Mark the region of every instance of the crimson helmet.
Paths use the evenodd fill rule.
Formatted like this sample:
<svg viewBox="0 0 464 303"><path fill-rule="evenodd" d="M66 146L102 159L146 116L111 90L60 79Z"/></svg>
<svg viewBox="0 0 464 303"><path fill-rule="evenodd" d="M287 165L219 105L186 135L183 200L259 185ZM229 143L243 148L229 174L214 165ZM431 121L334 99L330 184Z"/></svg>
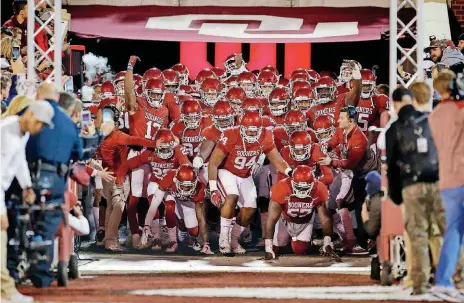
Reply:
<svg viewBox="0 0 464 303"><path fill-rule="evenodd" d="M176 93L180 83L179 74L178 76L177 72L172 69L167 69L163 71L163 81L167 90L172 93Z"/></svg>
<svg viewBox="0 0 464 303"><path fill-rule="evenodd" d="M227 78L227 75L225 70L219 67L214 67L211 69L212 71L218 79L222 82Z"/></svg>
<svg viewBox="0 0 464 303"><path fill-rule="evenodd" d="M200 90L201 86L201 85L203 82L205 80L209 78L216 78L215 74L210 69L206 68L206 69L201 70L197 75L194 82L197 90Z"/></svg>
<svg viewBox="0 0 464 303"><path fill-rule="evenodd" d="M243 102L241 108L242 108L242 112L252 111L256 111L257 112L261 115L263 114L263 108L262 103L259 99L255 98L246 98Z"/></svg>
<svg viewBox="0 0 464 303"><path fill-rule="evenodd" d="M164 128L160 128L156 134L155 139L156 145L155 150L154 150L157 156L162 159L167 159L171 158L174 154L174 149L178 144L178 140L171 131L171 130Z"/></svg>
<svg viewBox="0 0 464 303"><path fill-rule="evenodd" d="M200 105L198 101L194 100L190 95L189 97L191 98L187 98L183 100L181 108L181 118L187 128L195 129L199 127L201 121L202 115L202 110Z"/></svg>
<svg viewBox="0 0 464 303"><path fill-rule="evenodd" d="M269 65L261 69L261 72L268 71L272 72L278 79L280 76L278 70L274 67Z"/></svg>
<svg viewBox="0 0 464 303"><path fill-rule="evenodd" d="M180 95L191 94L194 90L192 86L188 85L181 85L179 86L178 95Z"/></svg>
<svg viewBox="0 0 464 303"><path fill-rule="evenodd" d="M284 126L286 130L286 131L289 135L296 131L301 131L306 129L306 118L304 114L299 110L290 110L286 115L284 121Z"/></svg>
<svg viewBox="0 0 464 303"><path fill-rule="evenodd" d="M336 93L337 89L337 86L335 82L332 78L324 76L315 84L314 89L314 93L316 100L317 104L325 104L334 100L335 98Z"/></svg>
<svg viewBox="0 0 464 303"><path fill-rule="evenodd" d="M284 88L278 87L271 92L271 93L269 97L269 107L270 111L273 116L281 116L288 112L289 108L290 98L287 92Z"/></svg>
<svg viewBox="0 0 464 303"><path fill-rule="evenodd" d="M115 89L114 84L110 81L106 81L101 85L100 98L100 99L109 98L115 96Z"/></svg>
<svg viewBox="0 0 464 303"><path fill-rule="evenodd" d="M259 92L262 97L264 97L268 98L271 92L276 86L278 82L278 77L270 70L263 70L265 71L261 71L258 77Z"/></svg>
<svg viewBox="0 0 464 303"><path fill-rule="evenodd" d="M213 107L219 98L222 90L222 86L221 82L217 79L215 78L207 78L202 82L200 92L203 103L210 107Z"/></svg>
<svg viewBox="0 0 464 303"><path fill-rule="evenodd" d="M161 70L155 67L148 69L143 75L142 84L144 88L146 84L150 79L158 79L162 80L162 74Z"/></svg>
<svg viewBox="0 0 464 303"><path fill-rule="evenodd" d="M368 69L361 69L361 78L362 82L361 97L364 98L369 98L373 96L374 94L376 86L376 77L372 71Z"/></svg>
<svg viewBox="0 0 464 303"><path fill-rule="evenodd" d="M178 64L173 65L171 69L177 72L179 77L180 83L182 85L188 85L189 83L189 71L187 67L181 63L176 63Z"/></svg>
<svg viewBox="0 0 464 303"><path fill-rule="evenodd" d="M257 81L256 75L251 72L245 71L238 75L237 81L239 85L245 92L248 97L253 97L256 89L256 85Z"/></svg>
<svg viewBox="0 0 464 303"><path fill-rule="evenodd" d="M190 196L194 195L197 186L198 180L197 174L193 167L189 166L190 165L182 164L177 170L174 178L174 182L178 193L183 196Z"/></svg>
<svg viewBox="0 0 464 303"><path fill-rule="evenodd" d="M122 71L118 72L115 76L113 80L114 82L124 80L126 72L127 71Z"/></svg>
<svg viewBox="0 0 464 303"><path fill-rule="evenodd" d="M233 76L235 75L231 76L225 80L225 86L229 88L234 87L239 87L239 83L237 81L238 76Z"/></svg>
<svg viewBox="0 0 464 303"><path fill-rule="evenodd" d="M333 117L329 115L322 115L318 117L314 120L313 127L317 138L320 143L326 143L332 136L335 132L335 122Z"/></svg>
<svg viewBox="0 0 464 303"><path fill-rule="evenodd" d="M235 112L227 100L223 99L218 101L217 101L213 108L212 117L213 122L215 126L218 130L222 132L228 128L233 127L234 123Z"/></svg>
<svg viewBox="0 0 464 303"><path fill-rule="evenodd" d="M308 198L310 197L312 189L314 185L314 178L312 170L309 166L305 165L298 165L293 172L291 183L293 192L293 195L301 199Z"/></svg>
<svg viewBox="0 0 464 303"><path fill-rule="evenodd" d="M143 92L143 94L147 101L151 106L155 108L159 108L162 104L164 100L165 92L165 88L164 84L161 80L157 79L150 79L147 83Z"/></svg>
<svg viewBox="0 0 464 303"><path fill-rule="evenodd" d="M231 87L228 91L226 95L227 100L228 99L236 113L236 114L240 114L241 112L241 106L246 97L246 94L244 90L240 87Z"/></svg>
<svg viewBox="0 0 464 303"><path fill-rule="evenodd" d="M302 72L293 73L290 78L290 82L301 81L308 81L309 83L309 77L305 70L300 71Z"/></svg>
<svg viewBox="0 0 464 303"><path fill-rule="evenodd" d="M143 94L143 77L138 74L133 74L133 82L135 92L137 96L142 96Z"/></svg>
<svg viewBox="0 0 464 303"><path fill-rule="evenodd" d="M311 84L307 81L298 80L294 82L293 81L292 88L292 96L294 96L296 92L297 91L302 88L311 88Z"/></svg>
<svg viewBox="0 0 464 303"><path fill-rule="evenodd" d="M240 134L243 140L248 143L253 143L258 142L262 132L263 121L261 116L258 112L254 111L246 111L243 115L240 121Z"/></svg>
<svg viewBox="0 0 464 303"><path fill-rule="evenodd" d="M310 88L303 88L299 89L295 92L293 100L295 108L305 112L312 106L315 100L313 90Z"/></svg>
<svg viewBox="0 0 464 303"><path fill-rule="evenodd" d="M289 144L290 154L292 158L296 161L304 161L310 158L311 145L311 138L307 131L295 131L290 137Z"/></svg>
<svg viewBox="0 0 464 303"><path fill-rule="evenodd" d="M308 69L310 70L306 70L307 74L308 74L310 83L313 84L318 82L321 77L318 72L314 71L316 70Z"/></svg>
<svg viewBox="0 0 464 303"><path fill-rule="evenodd" d="M287 89L289 86L290 81L287 78L281 77L278 82L277 87L279 87Z"/></svg>

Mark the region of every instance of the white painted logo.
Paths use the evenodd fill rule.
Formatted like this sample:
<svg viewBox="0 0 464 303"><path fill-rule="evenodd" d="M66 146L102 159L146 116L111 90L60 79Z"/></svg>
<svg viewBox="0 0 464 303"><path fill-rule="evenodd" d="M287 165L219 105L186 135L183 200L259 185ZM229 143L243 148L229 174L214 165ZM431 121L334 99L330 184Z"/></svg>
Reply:
<svg viewBox="0 0 464 303"><path fill-rule="evenodd" d="M198 31L198 35L217 36L244 39L248 38L277 39L308 39L355 35L359 33L358 26L358 22L330 22L318 23L312 33L287 33L277 33L280 31L300 31L303 24L303 18L296 18L260 15L211 15L189 14L174 16L152 17L147 21L146 28L150 29L182 31ZM247 29L249 20L260 22L259 28L255 29ZM193 21L209 21L201 24L200 29L191 27ZM245 23L235 23L242 20ZM234 23L229 23L224 21L233 21Z"/></svg>

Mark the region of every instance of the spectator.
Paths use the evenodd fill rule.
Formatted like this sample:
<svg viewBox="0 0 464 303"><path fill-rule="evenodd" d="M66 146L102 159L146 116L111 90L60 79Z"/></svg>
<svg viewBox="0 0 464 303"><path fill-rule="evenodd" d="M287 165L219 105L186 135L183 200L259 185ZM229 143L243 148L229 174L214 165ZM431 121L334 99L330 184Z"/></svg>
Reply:
<svg viewBox="0 0 464 303"><path fill-rule="evenodd" d="M29 164L34 167L40 159L41 165L38 183L40 185L44 179L53 180L51 186L51 199L57 201L63 201L70 161L73 158L77 160L81 159L83 154L81 141L78 135L78 131L77 127L71 119L59 107L57 103L58 99L58 95L53 85L49 83L44 83L37 88L37 99L43 99L52 105L55 111L53 122L56 126L54 129L46 128L39 134L30 138L26 148L26 154ZM43 212L37 219L39 223L34 226L35 228L34 232L44 240L54 241L54 236L62 218L61 210ZM53 260L53 250L49 248L47 260L42 260L37 263L35 272L29 276L34 286L39 287L46 287L50 286L54 278L53 274L50 270L51 261ZM37 173L36 170L30 173Z"/></svg>
<svg viewBox="0 0 464 303"><path fill-rule="evenodd" d="M12 60L13 54L13 45L15 40L14 39L10 37L7 37L1 40L1 48L0 55L4 58L9 62Z"/></svg>
<svg viewBox="0 0 464 303"><path fill-rule="evenodd" d="M438 266L435 275L435 285L433 293L447 300L452 299L462 302L464 298L456 289L452 279L463 243L464 235L464 172L464 101L457 101L452 94L452 89L457 87L456 77L453 73L446 71L440 73L433 83L435 89L440 95L441 101L430 115L430 122L432 135L437 147L439 162L439 186L446 214L446 228ZM463 91L459 86L459 100Z"/></svg>
<svg viewBox="0 0 464 303"><path fill-rule="evenodd" d="M21 42L23 33L22 29L15 27L11 30L13 35L13 37L12 35L13 39L14 39Z"/></svg>
<svg viewBox="0 0 464 303"><path fill-rule="evenodd" d="M395 110L398 114L398 120L392 123L386 134L386 152L387 158L389 195L393 202L399 205L404 202L405 229L412 242L410 254L412 263L409 267L411 271L410 277L412 281L413 294L418 295L426 292L431 268L429 254L429 232L431 224L435 222L439 225L440 233L443 234L445 222L444 212L439 193L438 182L438 159L436 155L436 149L428 125L427 113L421 113L412 106L412 93L404 88L398 88L393 93L392 97ZM416 132L421 129L420 135Z"/></svg>
<svg viewBox="0 0 464 303"><path fill-rule="evenodd" d="M1 33L0 40L1 40L6 37L13 37L13 33L12 32L9 28L2 26L1 29Z"/></svg>
<svg viewBox="0 0 464 303"><path fill-rule="evenodd" d="M51 105L43 101L32 104L21 117L15 116L10 116L0 121L1 147L1 162L4 167L1 171L1 175L0 205L1 235L1 284L2 302L33 302L32 297L28 297L21 294L15 288L14 281L10 275L6 265L6 259L7 241L6 230L8 226L8 220L6 215L5 198L4 194L16 176L23 191L22 196L24 201L31 204L35 202L35 194L32 188L32 184L27 162L25 156L25 147L30 135L34 135L40 132L46 123L53 127L52 119L54 115L54 111Z"/></svg>
<svg viewBox="0 0 464 303"><path fill-rule="evenodd" d="M376 88L376 94L383 94L387 96L389 96L389 86L386 84L379 84Z"/></svg>
<svg viewBox="0 0 464 303"><path fill-rule="evenodd" d="M5 75L2 75L0 79L0 101L2 102L2 106L4 103L6 107L7 106L4 100L8 98L11 85L11 78ZM2 109L2 113L4 112Z"/></svg>
<svg viewBox="0 0 464 303"><path fill-rule="evenodd" d="M424 53L429 53L432 60L435 64L443 66L448 68L455 72L462 72L464 68L464 56L458 48L456 48L453 42L449 40L443 39L439 40L435 39L432 39L436 37L432 37L430 42L430 46L424 49Z"/></svg>
<svg viewBox="0 0 464 303"><path fill-rule="evenodd" d="M32 100L26 96L16 96L12 101L8 107L7 111L6 112L2 114L2 119L9 116L16 115L22 111L33 103L33 100Z"/></svg>
<svg viewBox="0 0 464 303"><path fill-rule="evenodd" d="M464 46L464 33L460 35L458 39L458 43L457 47L459 48L461 52L463 52Z"/></svg>
<svg viewBox="0 0 464 303"><path fill-rule="evenodd" d="M23 33L27 33L27 14L28 16L27 0L15 0L12 5L14 15L7 21L3 25L4 27L17 28L21 29ZM46 32L43 29L35 38L37 45L45 52L48 48L48 37ZM22 35L21 44L21 54L26 56L27 52L27 35ZM35 32L40 28L39 24L35 21Z"/></svg>
<svg viewBox="0 0 464 303"><path fill-rule="evenodd" d="M82 206L79 200L69 213L68 220L68 222L71 227L75 233L81 236L86 235L88 235L90 231L89 224L88 220L85 217L82 212Z"/></svg>
<svg viewBox="0 0 464 303"><path fill-rule="evenodd" d="M418 111L423 112L429 112L431 108L430 103L431 105L431 94L432 92L430 86L428 85L424 82L415 82L408 88L410 89L413 96L412 100L412 104L414 108Z"/></svg>

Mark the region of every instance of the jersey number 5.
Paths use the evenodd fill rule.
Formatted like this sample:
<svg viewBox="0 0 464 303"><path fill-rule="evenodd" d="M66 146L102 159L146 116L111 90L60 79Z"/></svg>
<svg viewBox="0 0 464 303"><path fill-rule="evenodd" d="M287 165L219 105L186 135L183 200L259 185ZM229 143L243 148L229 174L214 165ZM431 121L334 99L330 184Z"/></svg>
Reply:
<svg viewBox="0 0 464 303"><path fill-rule="evenodd" d="M360 129L360 130L364 132L368 130L368 123L367 119L369 116L368 114L360 113L358 116L358 125Z"/></svg>

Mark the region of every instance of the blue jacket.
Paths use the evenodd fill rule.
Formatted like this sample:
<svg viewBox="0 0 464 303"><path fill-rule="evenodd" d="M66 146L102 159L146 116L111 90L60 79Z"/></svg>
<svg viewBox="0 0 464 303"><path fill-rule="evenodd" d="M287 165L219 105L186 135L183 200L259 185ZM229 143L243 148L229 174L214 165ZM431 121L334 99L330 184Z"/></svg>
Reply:
<svg viewBox="0 0 464 303"><path fill-rule="evenodd" d="M35 160L41 159L51 164L69 164L72 156L81 159L83 155L81 139L79 137L79 131L76 125L66 113L59 107L58 103L50 100L46 100L54 107L55 114L52 120L55 127L52 129L47 126L38 134L30 137L26 147L26 157L28 162L37 161Z"/></svg>
<svg viewBox="0 0 464 303"><path fill-rule="evenodd" d="M9 92L8 99L7 97L4 101L8 107L9 105L13 99L17 96L17 83L18 77L17 75L13 75L11 79L12 81L11 86Z"/></svg>

